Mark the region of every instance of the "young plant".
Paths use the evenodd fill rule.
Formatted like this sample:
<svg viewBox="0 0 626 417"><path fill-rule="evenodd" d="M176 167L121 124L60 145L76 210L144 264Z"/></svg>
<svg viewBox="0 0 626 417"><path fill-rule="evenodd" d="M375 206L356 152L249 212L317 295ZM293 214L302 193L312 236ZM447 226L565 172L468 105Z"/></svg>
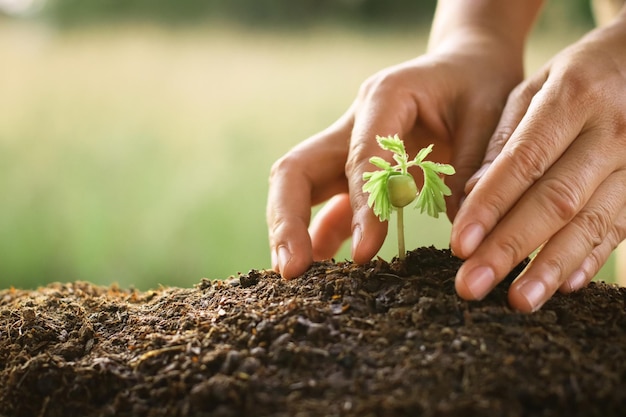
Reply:
<svg viewBox="0 0 626 417"><path fill-rule="evenodd" d="M414 159L410 160L403 142L397 135L384 137L377 136L376 140L382 149L393 152L393 158L397 164L393 166L382 158L374 156L370 159L370 163L379 168L379 171L364 173L363 180L367 182L362 187L363 191L369 193L368 204L381 221L388 221L393 210L397 210L397 227L399 258L404 260L405 254L403 208L417 199L416 207L422 212L438 219L439 213L445 212L446 208L444 197L451 195L451 191L439 174L451 175L456 172L451 165L432 162L424 160L433 148L432 144L418 152ZM413 166L421 167L424 177L424 184L421 190L418 189L413 177L407 170Z"/></svg>

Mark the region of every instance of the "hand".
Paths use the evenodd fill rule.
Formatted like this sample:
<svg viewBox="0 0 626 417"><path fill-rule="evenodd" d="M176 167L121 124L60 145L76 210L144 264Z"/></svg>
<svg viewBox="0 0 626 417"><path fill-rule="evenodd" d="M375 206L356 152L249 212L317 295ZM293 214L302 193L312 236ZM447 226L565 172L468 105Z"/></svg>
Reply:
<svg viewBox="0 0 626 417"><path fill-rule="evenodd" d="M572 292L586 285L605 262L614 248L626 235L626 12L613 25L595 31L559 54L536 75L519 85L511 94L497 128L490 141L482 168L466 183L467 196L453 224L451 247L456 254L467 259L456 275L456 287L460 296L467 299L481 299L521 261L536 249L541 249L531 263L509 289L509 301L514 308L527 312L538 310L556 291Z"/></svg>
<svg viewBox="0 0 626 417"><path fill-rule="evenodd" d="M496 125L509 91L521 80L523 72L521 48L514 48L500 41L498 36L474 36L465 31L456 48L448 47L379 72L363 84L355 101L345 114L330 127L301 143L274 164L271 172L267 214L273 268L289 279L303 273L313 260L332 257L345 239L353 237L352 256L359 263L368 262L380 249L387 231L387 224L379 222L367 205L367 196L362 191L362 174L373 169L368 159L373 155L389 158L377 145L374 136L400 134L410 155L431 143L435 144L432 160L453 163L458 174L446 180L454 193L448 202L450 218L454 217L465 182L480 166L488 140ZM329 199L308 230L312 207Z"/></svg>

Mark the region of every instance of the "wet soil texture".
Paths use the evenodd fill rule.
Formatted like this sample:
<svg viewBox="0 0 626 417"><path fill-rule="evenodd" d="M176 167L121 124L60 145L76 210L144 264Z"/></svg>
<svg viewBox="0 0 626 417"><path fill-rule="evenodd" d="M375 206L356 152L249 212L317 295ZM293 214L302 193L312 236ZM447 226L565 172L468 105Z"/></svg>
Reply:
<svg viewBox="0 0 626 417"><path fill-rule="evenodd" d="M514 313L506 303L506 282L481 302L466 302L455 296L453 279L461 262L447 251L424 248L409 253L406 263L377 260L363 266L330 262L316 263L305 275L287 282L271 271L255 271L224 281L203 281L193 289L167 288L144 292L98 287L85 283L54 284L36 291L6 290L0 292L0 416L377 416L617 416L626 413L626 289L597 282L572 295L557 295L535 314Z"/></svg>

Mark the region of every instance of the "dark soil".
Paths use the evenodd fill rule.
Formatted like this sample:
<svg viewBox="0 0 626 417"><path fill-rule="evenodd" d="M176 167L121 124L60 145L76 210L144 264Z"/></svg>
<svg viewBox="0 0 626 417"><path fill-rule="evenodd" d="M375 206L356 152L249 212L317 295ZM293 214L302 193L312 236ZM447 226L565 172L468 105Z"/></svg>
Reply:
<svg viewBox="0 0 626 417"><path fill-rule="evenodd" d="M204 280L193 289L166 288L145 292L97 287L82 282L51 285L36 291L6 290L0 292L0 416L486 416L618 416L626 411L626 289L596 282L572 295L557 295L538 312L528 315L512 311L506 304L506 283L481 302L466 302L455 296L453 278L461 262L447 251L424 248L410 253L405 263L378 260L362 267L349 263L317 263L303 276L287 282L271 271L254 271L223 282Z"/></svg>

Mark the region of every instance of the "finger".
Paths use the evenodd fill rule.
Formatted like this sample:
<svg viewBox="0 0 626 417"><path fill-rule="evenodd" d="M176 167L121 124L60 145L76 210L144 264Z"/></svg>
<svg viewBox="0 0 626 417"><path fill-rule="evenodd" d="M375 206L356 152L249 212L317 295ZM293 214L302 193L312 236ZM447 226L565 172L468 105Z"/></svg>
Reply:
<svg viewBox="0 0 626 417"><path fill-rule="evenodd" d="M559 158L581 131L586 117L582 114L584 103L571 101L571 97L566 97L553 86L544 85L531 102L525 115L500 153L465 200L454 222L451 238L452 249L459 257L466 258L472 255L485 238L520 198Z"/></svg>
<svg viewBox="0 0 626 417"><path fill-rule="evenodd" d="M474 253L459 270L456 277L457 289L462 297L470 299L481 299L522 260L543 243L547 241L575 217L590 199L592 194L617 166L617 162L597 157L592 148L598 146L593 140L596 133L590 132L580 136L569 148L567 153L529 190L505 216Z"/></svg>
<svg viewBox="0 0 626 417"><path fill-rule="evenodd" d="M586 275L590 272L579 268L595 249L601 246L605 242L616 244L609 236L615 220L626 205L626 193L622 184L626 184L626 174L623 170L608 177L597 189L588 203L572 220L549 239L523 273L511 286L509 292L509 301L512 307L525 312L536 311L562 286L566 279L574 275L574 279L587 282L592 279L594 275ZM589 269L591 265L584 265L584 269ZM580 270L585 276L577 276Z"/></svg>
<svg viewBox="0 0 626 417"><path fill-rule="evenodd" d="M491 164L500 153L507 142L527 111L531 101L536 92L540 89L546 78L546 74L542 72L536 76L520 84L510 93L498 124L490 139L480 167L465 183L464 191L466 195L470 193L478 181L487 170Z"/></svg>
<svg viewBox="0 0 626 417"><path fill-rule="evenodd" d="M316 260L320 260L332 258L339 249L343 243L351 234L352 210L348 193L343 193L332 197L316 215L309 229L309 233L312 241L313 257Z"/></svg>
<svg viewBox="0 0 626 417"><path fill-rule="evenodd" d="M386 85L376 84L365 86L355 116L355 121L350 143L350 150L346 165L345 174L348 180L349 192L353 215L352 228L352 256L354 261L358 263L364 263L372 259L381 248L387 232L387 224L380 222L367 203L368 196L362 190L364 173L375 169L368 160L373 156L378 156L389 159L389 155L385 154L378 146L374 137L398 134L402 137L413 128L417 115L417 109L414 98L407 95L405 88L396 88ZM385 78L382 82L394 84L393 80Z"/></svg>
<svg viewBox="0 0 626 417"><path fill-rule="evenodd" d="M609 233L600 245L596 246L588 256L584 259L579 268L574 271L559 288L560 292L568 293L579 290L589 283L607 261L614 250L623 240L626 236L626 209L622 209L620 214L615 221Z"/></svg>
<svg viewBox="0 0 626 417"><path fill-rule="evenodd" d="M288 279L299 275L305 271L313 260L312 244L308 232L312 206L325 200L335 194L348 191L343 169L348 151L348 140L351 123L351 117L347 114L328 129L301 143L273 165L270 176L270 182L266 215L267 219L272 260L272 267Z"/></svg>
<svg viewBox="0 0 626 417"><path fill-rule="evenodd" d="M452 194L446 200L448 217L452 221L456 215L461 201L464 196L464 188L467 181L478 169L483 159L488 140L498 121L503 104L495 102L488 97L477 97L463 107L463 114L459 115L460 119L458 129L454 135L454 144L452 152L451 163L455 168L456 174L445 178L446 184L450 187ZM480 123L475 122L480 119Z"/></svg>

